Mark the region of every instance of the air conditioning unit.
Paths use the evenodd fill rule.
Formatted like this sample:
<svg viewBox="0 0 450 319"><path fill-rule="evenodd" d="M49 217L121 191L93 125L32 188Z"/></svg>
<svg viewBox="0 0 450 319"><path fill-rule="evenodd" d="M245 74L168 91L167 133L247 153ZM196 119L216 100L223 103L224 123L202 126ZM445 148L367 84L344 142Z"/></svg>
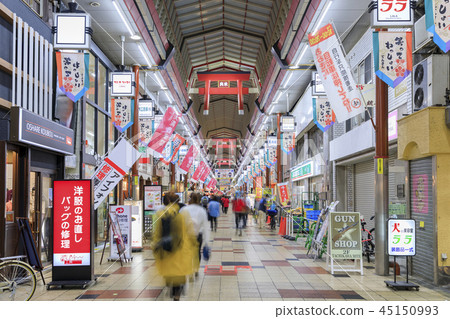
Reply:
<svg viewBox="0 0 450 319"><path fill-rule="evenodd" d="M413 67L413 102L414 112L429 106L437 106L446 104L445 96L447 87L449 88L449 55L432 55L430 56Z"/></svg>
<svg viewBox="0 0 450 319"><path fill-rule="evenodd" d="M417 50L429 43L432 39L433 34L432 33L427 31L425 17L425 15L418 19L414 25L414 50Z"/></svg>

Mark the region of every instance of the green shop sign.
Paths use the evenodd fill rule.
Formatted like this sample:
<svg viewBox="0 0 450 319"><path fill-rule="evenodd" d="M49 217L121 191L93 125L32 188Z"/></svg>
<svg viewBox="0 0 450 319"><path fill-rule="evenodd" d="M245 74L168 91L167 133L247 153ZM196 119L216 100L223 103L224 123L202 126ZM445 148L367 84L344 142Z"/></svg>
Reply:
<svg viewBox="0 0 450 319"><path fill-rule="evenodd" d="M300 180L314 175L313 162L309 162L295 167L291 170L291 180L294 181Z"/></svg>

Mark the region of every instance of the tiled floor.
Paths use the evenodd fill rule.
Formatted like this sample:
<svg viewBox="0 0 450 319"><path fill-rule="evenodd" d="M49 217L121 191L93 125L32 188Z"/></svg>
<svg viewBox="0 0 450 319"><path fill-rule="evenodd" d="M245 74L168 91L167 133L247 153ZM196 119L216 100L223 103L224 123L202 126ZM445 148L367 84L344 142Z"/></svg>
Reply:
<svg viewBox="0 0 450 319"><path fill-rule="evenodd" d="M213 239L210 245L213 254L206 264L203 260L199 277L189 280L181 300L358 300L448 300L450 295L444 290L421 287L419 291L394 291L386 287L384 280L391 280L391 277L381 277L374 274L374 264L365 264L364 276L355 273L349 274L342 273L330 275L325 260L314 260L309 258L304 247L305 238L299 238L298 242L286 240L267 227L262 230L258 229L250 217L248 226L239 237L234 228L234 214L230 213L218 219L218 231L212 234ZM120 263L105 261L99 265L101 250L95 254L95 273L99 276L95 284L86 289L60 289L48 290L40 283L32 300L170 300L169 289L165 288L162 278L157 274L151 250L145 249L141 252L133 253L133 260L120 268ZM51 281L51 273L46 273L46 280Z"/></svg>

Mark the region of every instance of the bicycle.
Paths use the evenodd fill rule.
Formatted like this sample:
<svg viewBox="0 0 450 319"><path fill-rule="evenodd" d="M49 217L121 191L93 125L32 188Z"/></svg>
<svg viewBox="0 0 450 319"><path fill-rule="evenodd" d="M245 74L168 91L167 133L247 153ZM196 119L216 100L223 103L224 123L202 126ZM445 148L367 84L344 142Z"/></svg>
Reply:
<svg viewBox="0 0 450 319"><path fill-rule="evenodd" d="M362 254L367 257L367 260L370 264L370 256L374 256L375 255L375 251L374 234L375 228L368 230L364 227L367 225L367 221L366 223L363 217L361 220L361 228L362 250ZM369 220L373 220L375 216L372 216Z"/></svg>
<svg viewBox="0 0 450 319"><path fill-rule="evenodd" d="M36 284L37 280L34 272L30 265L17 259L25 256L14 256L12 257L0 258L0 301L27 301L31 299L36 289Z"/></svg>

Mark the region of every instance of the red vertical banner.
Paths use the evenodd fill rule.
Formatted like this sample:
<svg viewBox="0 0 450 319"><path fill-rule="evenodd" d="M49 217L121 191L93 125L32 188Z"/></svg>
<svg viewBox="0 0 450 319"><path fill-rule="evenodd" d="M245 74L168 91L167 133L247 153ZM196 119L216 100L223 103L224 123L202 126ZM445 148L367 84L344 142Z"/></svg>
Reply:
<svg viewBox="0 0 450 319"><path fill-rule="evenodd" d="M185 174L187 174L189 171L194 161L194 160L198 153L197 149L192 145L189 149L187 153L179 167L184 173Z"/></svg>
<svg viewBox="0 0 450 319"><path fill-rule="evenodd" d="M156 153L162 154L163 151L178 123L180 116L172 107L168 107L161 122L152 137L148 145L149 148L153 149Z"/></svg>
<svg viewBox="0 0 450 319"><path fill-rule="evenodd" d="M207 187L211 189L215 188L216 183L217 183L215 179L213 177L209 182L207 186Z"/></svg>
<svg viewBox="0 0 450 319"><path fill-rule="evenodd" d="M196 182L198 181L203 171L206 167L206 165L202 160L199 165L195 171L192 177L192 180Z"/></svg>
<svg viewBox="0 0 450 319"><path fill-rule="evenodd" d="M288 187L288 183L279 183L278 185L277 183L279 196L280 198L280 202L283 207L285 207L289 205L290 200Z"/></svg>
<svg viewBox="0 0 450 319"><path fill-rule="evenodd" d="M53 209L54 213L53 220L53 266L89 266L91 262L91 180L62 180L58 181L54 181L53 190Z"/></svg>
<svg viewBox="0 0 450 319"><path fill-rule="evenodd" d="M201 175L200 176L200 180L203 184L204 183L210 172L209 168L208 168L205 163L205 167Z"/></svg>

